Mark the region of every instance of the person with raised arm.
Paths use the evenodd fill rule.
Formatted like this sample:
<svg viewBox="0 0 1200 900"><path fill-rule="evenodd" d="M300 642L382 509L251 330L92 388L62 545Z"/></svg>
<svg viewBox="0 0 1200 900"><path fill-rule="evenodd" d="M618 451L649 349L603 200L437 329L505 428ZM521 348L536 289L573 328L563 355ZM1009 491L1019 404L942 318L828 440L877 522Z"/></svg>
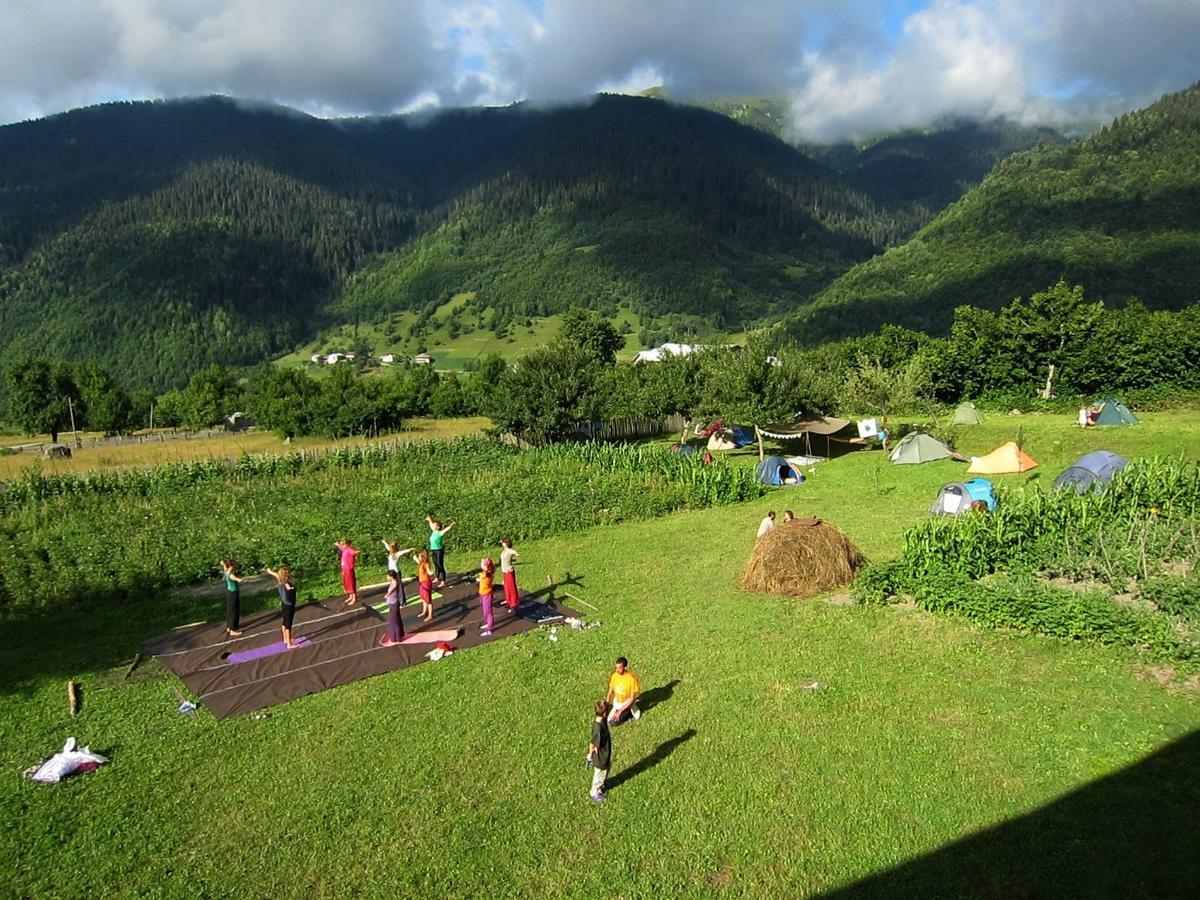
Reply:
<svg viewBox="0 0 1200 900"><path fill-rule="evenodd" d="M429 548L435 568L437 579L437 587L446 587L447 575L444 562L444 537L456 524L452 522L443 527L440 521L426 515L426 521L430 528Z"/></svg>
<svg viewBox="0 0 1200 900"><path fill-rule="evenodd" d="M407 602L403 584L403 578L400 568L400 559L413 553L415 548L411 547L400 551L397 543L384 539L382 542L387 550L387 571L396 573L399 586L399 606L404 606Z"/></svg>
<svg viewBox="0 0 1200 900"><path fill-rule="evenodd" d="M296 589L290 567L282 566L277 571L268 567L266 571L276 579L281 603L281 614L282 618L281 627L284 645L288 649L292 649L295 645L292 638L293 623L296 610Z"/></svg>
<svg viewBox="0 0 1200 900"><path fill-rule="evenodd" d="M229 556L221 560L220 565L226 589L226 632L229 637L237 637L242 635L240 628L240 583L245 579L238 575L236 562Z"/></svg>

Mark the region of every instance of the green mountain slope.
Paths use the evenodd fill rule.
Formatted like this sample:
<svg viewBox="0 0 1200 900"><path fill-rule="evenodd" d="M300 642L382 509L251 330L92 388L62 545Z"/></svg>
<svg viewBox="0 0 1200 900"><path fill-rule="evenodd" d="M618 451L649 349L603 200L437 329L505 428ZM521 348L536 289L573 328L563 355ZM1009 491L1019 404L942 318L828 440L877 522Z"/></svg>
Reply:
<svg viewBox="0 0 1200 900"><path fill-rule="evenodd" d="M251 363L287 351L330 324L437 307L451 295L474 290L498 330L517 317L551 313L573 304L629 308L644 317L683 316L694 329L740 327L794 310L841 272L896 239L904 227L831 171L778 140L710 112L639 98L601 97L586 105L545 110L517 107L449 112L436 116L332 121L220 99L108 105L0 129L0 362L24 352L103 362L130 387L175 385L199 365Z"/></svg>
<svg viewBox="0 0 1200 900"><path fill-rule="evenodd" d="M820 294L815 303L790 320L791 332L811 344L830 336L865 332L887 321L932 331L945 331L956 306L965 304L994 308L1018 296L1027 296L1062 278L1085 286L1089 297L1119 303L1135 296L1154 308L1178 308L1200 297L1200 85L1122 117L1088 139L1067 146L1039 148L1010 157L976 187L905 243L847 272Z"/></svg>

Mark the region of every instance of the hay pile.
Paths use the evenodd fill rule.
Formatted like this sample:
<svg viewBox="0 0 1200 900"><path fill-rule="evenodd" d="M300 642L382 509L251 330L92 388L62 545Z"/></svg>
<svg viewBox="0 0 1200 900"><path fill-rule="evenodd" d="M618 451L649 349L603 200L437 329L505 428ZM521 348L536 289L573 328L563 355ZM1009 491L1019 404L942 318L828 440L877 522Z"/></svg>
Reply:
<svg viewBox="0 0 1200 900"><path fill-rule="evenodd" d="M757 542L749 562L738 583L743 590L768 594L779 594L805 598L818 595L832 589L846 586L854 579L856 571L867 562L860 550L837 528L814 519L798 519L789 524L780 523Z"/></svg>

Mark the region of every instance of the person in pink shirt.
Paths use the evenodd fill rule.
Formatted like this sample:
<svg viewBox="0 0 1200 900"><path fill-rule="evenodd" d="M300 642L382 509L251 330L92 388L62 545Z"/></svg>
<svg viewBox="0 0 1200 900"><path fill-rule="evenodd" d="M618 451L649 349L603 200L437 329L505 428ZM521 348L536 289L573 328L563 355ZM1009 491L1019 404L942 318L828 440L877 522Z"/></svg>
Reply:
<svg viewBox="0 0 1200 900"><path fill-rule="evenodd" d="M340 554L340 563L343 588L348 595L344 605L351 606L357 602L357 590L355 568L358 550L352 546L349 538L345 538L334 543Z"/></svg>

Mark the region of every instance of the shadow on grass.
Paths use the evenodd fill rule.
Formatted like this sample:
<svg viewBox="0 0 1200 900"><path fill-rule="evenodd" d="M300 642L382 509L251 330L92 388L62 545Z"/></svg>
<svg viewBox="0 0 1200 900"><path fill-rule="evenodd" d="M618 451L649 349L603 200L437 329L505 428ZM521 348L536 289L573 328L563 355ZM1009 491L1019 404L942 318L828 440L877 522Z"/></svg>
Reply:
<svg viewBox="0 0 1200 900"><path fill-rule="evenodd" d="M824 895L839 900L881 897L944 897L1017 898L1036 897L1155 898L1200 896L1200 840L1195 827L1200 818L1200 730L1186 736L1121 771L1087 785L1035 811L970 836L887 871Z"/></svg>
<svg viewBox="0 0 1200 900"><path fill-rule="evenodd" d="M638 695L637 706L643 713L662 703L667 702L672 696L674 688L681 683L681 679L674 679L666 684L653 688Z"/></svg>
<svg viewBox="0 0 1200 900"><path fill-rule="evenodd" d="M29 613L0 618L0 693L32 692L41 678L67 679L128 664L141 649L143 642L183 624L199 621L224 621L224 599L214 600L179 597L116 601L83 609ZM243 613L266 609L277 602L274 590L250 597L243 596Z"/></svg>
<svg viewBox="0 0 1200 900"><path fill-rule="evenodd" d="M660 744L649 754L631 766L621 771L606 781L605 786L606 792L632 779L657 765L669 756L672 752L697 734L696 729L690 728L679 735Z"/></svg>

